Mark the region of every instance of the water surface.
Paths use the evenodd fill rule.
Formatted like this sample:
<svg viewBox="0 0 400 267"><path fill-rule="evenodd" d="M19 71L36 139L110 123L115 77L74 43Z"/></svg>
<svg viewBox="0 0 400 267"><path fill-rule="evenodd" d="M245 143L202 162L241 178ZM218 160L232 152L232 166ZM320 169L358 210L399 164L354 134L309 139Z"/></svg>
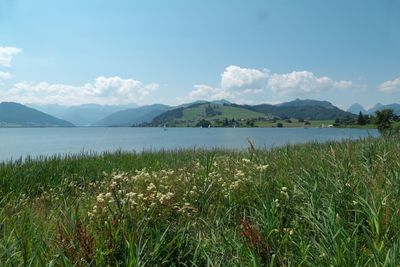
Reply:
<svg viewBox="0 0 400 267"><path fill-rule="evenodd" d="M248 139L252 140L258 147L269 148L288 144L303 143L313 141L323 142L329 140L356 139L369 136L378 136L378 132L374 130L327 128L217 128L169 128L165 130L161 128L0 128L0 161L15 159L28 156L52 155L59 154L89 152L100 152L120 150L127 151L135 151L186 148L214 148L243 149L248 147Z"/></svg>

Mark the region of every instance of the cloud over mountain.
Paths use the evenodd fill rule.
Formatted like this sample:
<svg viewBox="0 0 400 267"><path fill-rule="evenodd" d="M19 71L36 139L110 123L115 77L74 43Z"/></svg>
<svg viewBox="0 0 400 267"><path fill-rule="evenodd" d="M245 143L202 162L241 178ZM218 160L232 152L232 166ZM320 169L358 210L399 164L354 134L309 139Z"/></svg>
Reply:
<svg viewBox="0 0 400 267"><path fill-rule="evenodd" d="M352 86L352 81L335 81L329 77L325 76L318 77L313 73L309 71L294 71L286 74L273 74L268 81L268 87L275 93L280 95L289 94L305 94L318 92L334 88L348 88Z"/></svg>
<svg viewBox="0 0 400 267"><path fill-rule="evenodd" d="M270 71L265 69L255 69L243 68L231 65L225 69L221 76L220 87L216 88L208 85L195 85L193 90L186 96L181 99L187 100L206 99L204 100L227 99L242 102L246 102L244 97L252 95L267 93L271 96L278 97L286 95L305 95L335 89L344 89L352 87L353 83L350 81L341 80L337 81L327 76L318 76L309 71L295 71L283 74L277 73L270 73Z"/></svg>
<svg viewBox="0 0 400 267"><path fill-rule="evenodd" d="M36 83L24 82L16 83L11 89L0 91L0 96L3 100L10 101L17 101L25 103L50 104L51 103L61 103L65 105L77 105L87 103L106 104L120 104L139 103L148 95L160 86L155 83L145 84L140 81L132 79L124 79L117 76L113 77L108 77L100 76L92 83L87 83L79 86L63 84L52 84L45 82Z"/></svg>
<svg viewBox="0 0 400 267"><path fill-rule="evenodd" d="M239 90L243 91L248 90L259 90L265 88L269 75L268 70L259 70L255 69L243 68L237 66L231 65L225 69L221 76L221 88L228 90Z"/></svg>

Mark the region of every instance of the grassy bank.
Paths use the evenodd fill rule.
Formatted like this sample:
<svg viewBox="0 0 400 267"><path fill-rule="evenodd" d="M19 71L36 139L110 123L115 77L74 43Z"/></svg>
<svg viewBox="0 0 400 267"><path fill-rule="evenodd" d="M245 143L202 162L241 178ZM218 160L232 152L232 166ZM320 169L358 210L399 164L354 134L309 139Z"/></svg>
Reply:
<svg viewBox="0 0 400 267"><path fill-rule="evenodd" d="M226 151L179 151L136 154L115 153L98 156L73 156L62 158L43 158L39 161L6 163L0 165L0 265L44 265L61 266L65 265L156 266L164 265L215 266L233 265L242 266L260 265L285 266L396 266L400 260L400 141L396 138L350 141L288 146L267 151L250 149L244 152Z"/></svg>

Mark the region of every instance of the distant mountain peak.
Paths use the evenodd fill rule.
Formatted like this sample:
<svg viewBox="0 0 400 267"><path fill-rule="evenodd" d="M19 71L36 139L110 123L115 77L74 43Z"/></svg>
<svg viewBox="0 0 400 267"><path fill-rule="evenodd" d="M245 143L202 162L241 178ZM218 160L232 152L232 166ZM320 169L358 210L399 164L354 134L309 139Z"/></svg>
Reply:
<svg viewBox="0 0 400 267"><path fill-rule="evenodd" d="M291 107L310 106L318 106L326 108L335 108L335 106L331 103L327 101L323 101L310 99L305 99L303 100L299 98L296 98L295 100L287 102L282 103L277 105L277 106L284 107Z"/></svg>
<svg viewBox="0 0 400 267"><path fill-rule="evenodd" d="M367 112L363 106L358 103L355 103L351 105L347 110L349 112L355 114L359 114L361 112L365 114L366 112L367 114Z"/></svg>
<svg viewBox="0 0 400 267"><path fill-rule="evenodd" d="M219 99L221 100L215 100L210 103L222 105L225 104L233 104L229 101L224 99Z"/></svg>

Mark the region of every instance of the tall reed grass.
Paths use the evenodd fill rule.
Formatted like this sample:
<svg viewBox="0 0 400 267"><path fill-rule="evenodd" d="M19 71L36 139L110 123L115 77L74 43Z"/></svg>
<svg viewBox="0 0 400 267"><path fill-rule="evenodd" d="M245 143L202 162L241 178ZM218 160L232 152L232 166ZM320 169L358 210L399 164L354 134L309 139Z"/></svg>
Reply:
<svg viewBox="0 0 400 267"><path fill-rule="evenodd" d="M286 146L269 150L258 150L251 146L248 151L194 150L147 152L132 154L120 152L116 154L63 156L11 162L0 164L0 265L5 266L178 266L397 266L400 261L400 141L394 137Z"/></svg>

